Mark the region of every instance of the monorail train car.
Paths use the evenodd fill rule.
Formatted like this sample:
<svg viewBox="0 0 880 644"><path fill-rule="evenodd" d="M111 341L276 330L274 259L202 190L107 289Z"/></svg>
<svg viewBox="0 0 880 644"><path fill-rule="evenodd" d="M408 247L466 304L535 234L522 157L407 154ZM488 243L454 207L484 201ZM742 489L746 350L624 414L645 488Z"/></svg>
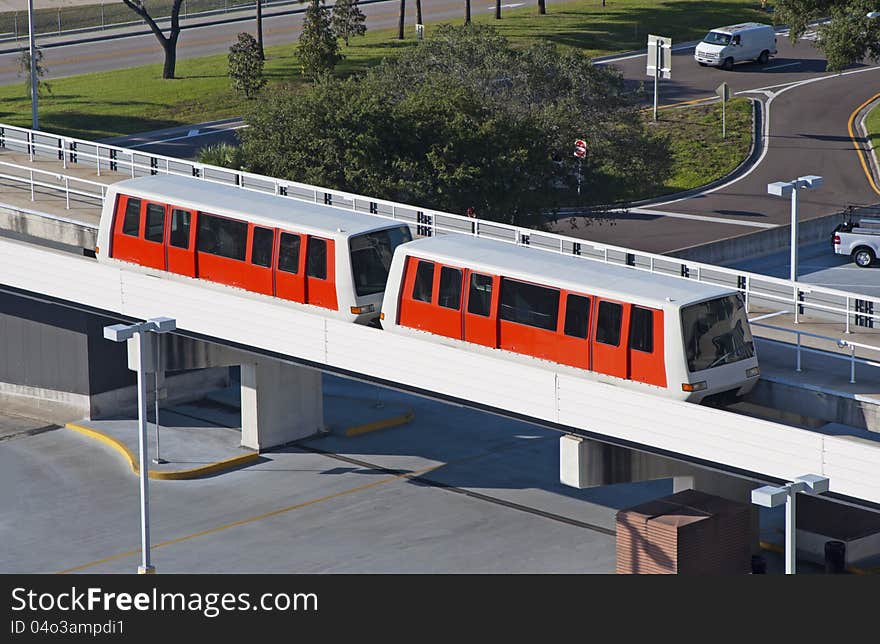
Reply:
<svg viewBox="0 0 880 644"><path fill-rule="evenodd" d="M100 220L96 256L101 261L131 263L172 274L231 286L289 301L320 307L325 314L360 323L373 323L378 316L394 249L413 238L408 226L379 217L182 176L156 175L126 180L109 186Z"/></svg>
<svg viewBox="0 0 880 644"><path fill-rule="evenodd" d="M474 351L504 352L510 359L536 361L602 381L692 402L729 401L751 390L759 378L759 366L742 296L738 291L588 260L468 236L447 235L413 241L398 248L392 262L381 315L383 329L470 347Z"/></svg>

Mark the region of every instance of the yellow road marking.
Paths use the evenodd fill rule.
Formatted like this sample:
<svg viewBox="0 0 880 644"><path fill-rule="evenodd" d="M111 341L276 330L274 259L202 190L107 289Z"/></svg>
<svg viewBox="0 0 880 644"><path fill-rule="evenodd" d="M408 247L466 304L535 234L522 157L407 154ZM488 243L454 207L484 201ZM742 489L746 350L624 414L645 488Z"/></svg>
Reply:
<svg viewBox="0 0 880 644"><path fill-rule="evenodd" d="M414 417L414 413L410 410L404 414L383 420L350 427L345 430L345 436L351 437L378 430L402 425L410 422Z"/></svg>
<svg viewBox="0 0 880 644"><path fill-rule="evenodd" d="M202 466L185 470L148 470L148 478L158 480L181 480L197 478L257 461L259 457L258 452L250 452L245 454ZM88 427L74 423L69 423L64 426L72 430L97 440L111 447L121 453L128 462L133 473L138 476L140 471L139 465L132 452L121 441Z"/></svg>
<svg viewBox="0 0 880 644"><path fill-rule="evenodd" d="M258 521L330 500L338 498L406 478L417 477L447 464L439 464L414 472L396 475L343 491L272 511L205 530L181 537L161 542L152 546L150 551L163 547L176 544ZM55 574L65 574L82 570L108 562L135 555L140 554L140 549L121 553L60 571Z"/></svg>
<svg viewBox="0 0 880 644"><path fill-rule="evenodd" d="M873 190L880 196L880 189L875 182L874 178L867 163L865 151L859 146L854 133L854 121L859 112L870 103L880 97L880 93L873 96L857 107L852 113L848 122L848 129L849 135L858 155L861 166Z"/></svg>

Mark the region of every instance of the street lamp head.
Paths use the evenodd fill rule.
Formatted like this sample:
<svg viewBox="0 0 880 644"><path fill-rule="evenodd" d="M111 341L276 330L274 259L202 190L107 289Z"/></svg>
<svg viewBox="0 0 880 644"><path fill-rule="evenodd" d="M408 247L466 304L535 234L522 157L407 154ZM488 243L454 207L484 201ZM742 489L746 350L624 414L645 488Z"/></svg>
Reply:
<svg viewBox="0 0 880 644"><path fill-rule="evenodd" d="M116 342L122 342L132 338L136 329L136 325L115 324L117 325L105 326L104 329L104 338Z"/></svg>
<svg viewBox="0 0 880 644"><path fill-rule="evenodd" d="M793 189L793 184L790 182L775 182L767 184L767 192L772 195L784 197L790 195Z"/></svg>
<svg viewBox="0 0 880 644"><path fill-rule="evenodd" d="M751 499L754 504L770 508L786 504L789 494L789 490L784 487L765 486L752 490Z"/></svg>
<svg viewBox="0 0 880 644"><path fill-rule="evenodd" d="M823 179L821 176L813 175L807 175L798 178L797 182L799 187L804 187L813 189L821 187L823 183Z"/></svg>
<svg viewBox="0 0 880 644"><path fill-rule="evenodd" d="M794 479L795 482L804 483L808 489L804 491L814 494L820 494L828 492L830 486L828 477L812 474L807 474Z"/></svg>
<svg viewBox="0 0 880 644"><path fill-rule="evenodd" d="M174 318L164 317L158 317L147 320L150 325L149 330L159 333L165 333L173 331L176 329L176 321Z"/></svg>

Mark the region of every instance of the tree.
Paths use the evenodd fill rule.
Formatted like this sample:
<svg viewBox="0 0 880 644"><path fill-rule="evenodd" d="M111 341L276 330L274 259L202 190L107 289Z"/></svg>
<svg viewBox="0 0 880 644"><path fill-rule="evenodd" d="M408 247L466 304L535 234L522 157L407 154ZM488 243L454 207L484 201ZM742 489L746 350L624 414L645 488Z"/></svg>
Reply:
<svg viewBox="0 0 880 644"><path fill-rule="evenodd" d="M546 14L546 0L538 0L538 2L539 14L544 15Z"/></svg>
<svg viewBox="0 0 880 644"><path fill-rule="evenodd" d="M238 41L230 47L228 58L228 74L231 80L233 89L244 94L245 98L251 99L265 86L266 80L263 75L264 62L260 54L258 42L249 33L241 32L238 36Z"/></svg>
<svg viewBox="0 0 880 644"><path fill-rule="evenodd" d="M131 9L147 23L163 49L165 58L163 69L163 79L175 79L176 55L176 48L180 32L179 15L183 0L173 0L170 15L171 19L169 35L166 37L154 19L150 16L146 7L146 0L123 0L124 4Z"/></svg>
<svg viewBox="0 0 880 644"><path fill-rule="evenodd" d="M34 53L34 63L37 86L37 95L41 98L47 94L51 94L52 90L48 82L41 80L48 70L42 63L43 57L43 51L39 48L35 48ZM18 77L24 77L26 91L29 98L31 95L31 61L29 49L22 49L18 59Z"/></svg>
<svg viewBox="0 0 880 644"><path fill-rule="evenodd" d="M501 0L496 0L495 7L495 19L500 20L502 16L501 5Z"/></svg>
<svg viewBox="0 0 880 644"><path fill-rule="evenodd" d="M465 0L465 17L464 24L467 25L471 23L471 0Z"/></svg>
<svg viewBox="0 0 880 644"><path fill-rule="evenodd" d="M397 38L401 40L404 39L404 28L405 18L406 0L400 0L399 6L398 27L398 34Z"/></svg>
<svg viewBox="0 0 880 644"><path fill-rule="evenodd" d="M866 58L876 60L880 57L880 19L870 18L866 14L877 9L877 3L873 0L777 0L774 7L777 21L790 26L790 40L795 43L811 28L815 28L818 36L816 46L826 55L828 71L839 71ZM814 27L810 26L813 22L826 17L830 17L830 21Z"/></svg>
<svg viewBox="0 0 880 644"><path fill-rule="evenodd" d="M544 225L547 212L569 201L577 180L576 165L570 158L572 140L584 137L590 145L592 161L584 164L584 185L592 203L604 203L638 185L662 183L670 166L664 144L649 136L634 96L626 92L622 75L611 66L596 66L578 52L565 52L546 42L524 49L515 48L490 27L441 25L420 47L405 50L395 60L386 60L361 77L329 78L302 93L274 92L253 103L245 118L249 126L241 133L243 160L252 171L462 214L471 206L483 217L520 225Z"/></svg>
<svg viewBox="0 0 880 644"><path fill-rule="evenodd" d="M330 15L322 0L313 0L305 12L302 31L299 37L299 44L298 53L302 67L303 73L315 79L326 73L330 72L343 57L339 50L337 38L332 28Z"/></svg>
<svg viewBox="0 0 880 644"><path fill-rule="evenodd" d="M221 142L216 144L205 146L199 149L197 156L200 163L234 169L238 170L242 169L241 160L241 151L239 147L228 143Z"/></svg>
<svg viewBox="0 0 880 644"><path fill-rule="evenodd" d="M338 36L343 38L346 46L349 46L349 41L350 37L365 35L367 29L365 23L366 17L361 11L356 0L337 0L332 10L332 18L331 22L334 33Z"/></svg>

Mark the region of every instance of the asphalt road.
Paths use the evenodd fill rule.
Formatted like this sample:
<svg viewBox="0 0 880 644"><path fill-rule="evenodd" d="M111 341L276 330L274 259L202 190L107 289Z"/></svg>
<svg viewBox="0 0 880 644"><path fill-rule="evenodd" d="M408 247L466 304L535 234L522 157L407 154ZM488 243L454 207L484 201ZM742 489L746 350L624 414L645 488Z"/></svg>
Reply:
<svg viewBox="0 0 880 644"><path fill-rule="evenodd" d="M848 121L854 109L877 92L880 87L880 66L859 66L840 74L826 73L824 59L808 38L794 47L783 34L778 37L779 54L766 66L750 63L738 65L731 71L700 67L692 58L693 48L679 49L673 57L672 80L660 81L660 105L711 98L721 82L727 82L735 95L757 98L764 106L766 141L766 152L749 172L725 186L678 201L660 200L633 214L616 219L615 225L592 226L584 237L663 253L714 239L724 238L790 222L790 200L767 195L766 184L775 181L786 181L808 174L822 175L826 183L819 189L799 192L798 213L801 221L840 210L851 204L868 204L880 201L868 182L848 133ZM646 79L644 54L608 61L619 67L632 84ZM568 222L560 223L561 230L569 230Z"/></svg>

